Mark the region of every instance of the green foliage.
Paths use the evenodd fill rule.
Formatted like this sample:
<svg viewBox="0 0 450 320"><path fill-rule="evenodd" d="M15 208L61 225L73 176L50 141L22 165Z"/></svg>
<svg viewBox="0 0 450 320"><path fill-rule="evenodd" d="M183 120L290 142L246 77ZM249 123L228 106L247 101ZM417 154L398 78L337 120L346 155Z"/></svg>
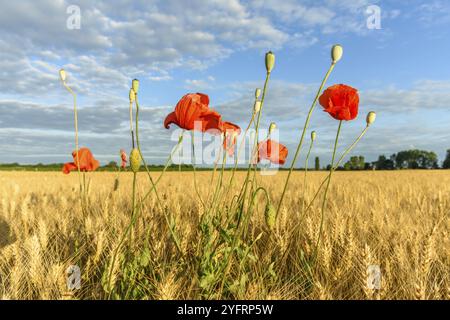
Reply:
<svg viewBox="0 0 450 320"><path fill-rule="evenodd" d="M437 156L434 152L430 152L422 150L412 149L414 150L408 150L399 152L395 156L395 162L396 168L403 169L401 168L416 169L425 169L438 168L438 161Z"/></svg>
<svg viewBox="0 0 450 320"><path fill-rule="evenodd" d="M365 168L365 161L363 156L352 156L349 161L347 161L344 165L344 169L347 170L364 170Z"/></svg>
<svg viewBox="0 0 450 320"><path fill-rule="evenodd" d="M450 149L448 149L447 152L446 157L443 163L443 166L441 166L445 169L450 169Z"/></svg>
<svg viewBox="0 0 450 320"><path fill-rule="evenodd" d="M316 156L315 159L315 170L318 171L320 170L320 160L318 156Z"/></svg>

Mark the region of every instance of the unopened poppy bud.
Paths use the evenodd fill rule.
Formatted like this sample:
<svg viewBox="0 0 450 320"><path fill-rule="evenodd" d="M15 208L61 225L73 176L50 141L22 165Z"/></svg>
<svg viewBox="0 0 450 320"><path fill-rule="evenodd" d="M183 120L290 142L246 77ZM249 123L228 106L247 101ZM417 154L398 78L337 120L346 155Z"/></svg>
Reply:
<svg viewBox="0 0 450 320"><path fill-rule="evenodd" d="M343 48L341 45L337 44L338 45L334 45L331 50L331 54L332 62L335 63L339 61L342 57L343 53Z"/></svg>
<svg viewBox="0 0 450 320"><path fill-rule="evenodd" d="M265 60L266 69L269 74L272 70L274 66L275 60L275 55L270 51L266 53Z"/></svg>
<svg viewBox="0 0 450 320"><path fill-rule="evenodd" d="M261 107L261 101L257 100L256 99L254 106L254 112L257 113L260 111Z"/></svg>
<svg viewBox="0 0 450 320"><path fill-rule="evenodd" d="M376 117L376 113L372 111L371 111L367 114L366 121L367 125L369 126L370 125L375 121Z"/></svg>
<svg viewBox="0 0 450 320"><path fill-rule="evenodd" d="M265 212L265 220L267 227L271 230L273 230L275 226L276 222L276 211L275 207L271 204L270 203L266 205Z"/></svg>
<svg viewBox="0 0 450 320"><path fill-rule="evenodd" d="M134 90L135 94L137 94L139 89L139 80L135 79L133 80L132 81L132 89Z"/></svg>
<svg viewBox="0 0 450 320"><path fill-rule="evenodd" d="M60 69L59 74L61 81L64 82L66 81L66 73L64 69Z"/></svg>
<svg viewBox="0 0 450 320"><path fill-rule="evenodd" d="M259 88L258 87L255 91L255 99L258 99L261 93L261 89Z"/></svg>
<svg viewBox="0 0 450 320"><path fill-rule="evenodd" d="M135 148L131 150L130 157L130 166L133 172L135 173L139 171L141 164L141 157L138 149Z"/></svg>
<svg viewBox="0 0 450 320"><path fill-rule="evenodd" d="M314 141L315 141L316 137L316 133L317 132L313 131L311 133L311 140Z"/></svg>
<svg viewBox="0 0 450 320"><path fill-rule="evenodd" d="M130 103L135 101L135 99L136 95L134 90L133 89L132 87L129 92L129 97Z"/></svg>
<svg viewBox="0 0 450 320"><path fill-rule="evenodd" d="M276 128L277 127L275 123L273 122L272 122L269 127L269 134L271 134Z"/></svg>

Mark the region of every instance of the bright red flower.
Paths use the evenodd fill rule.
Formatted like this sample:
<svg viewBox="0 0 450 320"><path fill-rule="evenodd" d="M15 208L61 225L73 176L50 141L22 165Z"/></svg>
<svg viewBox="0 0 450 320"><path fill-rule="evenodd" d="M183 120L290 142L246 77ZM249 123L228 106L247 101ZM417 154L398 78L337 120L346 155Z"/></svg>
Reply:
<svg viewBox="0 0 450 320"><path fill-rule="evenodd" d="M121 167L124 168L126 167L127 161L127 156L126 152L122 149L120 150L121 162Z"/></svg>
<svg viewBox="0 0 450 320"><path fill-rule="evenodd" d="M221 119L221 115L215 111L209 108L209 98L207 95L200 93L190 93L183 96L177 104L174 111L167 116L164 122L165 129L168 129L173 122L181 128L188 130L192 130L197 129L203 132L212 129L220 131ZM195 122L200 122L202 125L198 128L194 128Z"/></svg>
<svg viewBox="0 0 450 320"><path fill-rule="evenodd" d="M223 144L224 149L227 151L230 156L233 155L234 151L234 147L237 141L237 138L241 132L241 130L239 126L230 122L222 122L221 125L221 129L224 134L225 134L225 138Z"/></svg>
<svg viewBox="0 0 450 320"><path fill-rule="evenodd" d="M266 159L273 163L282 165L284 164L288 154L288 150L287 147L277 142L270 139L266 139L268 140L263 141L258 144L258 163L262 159Z"/></svg>
<svg viewBox="0 0 450 320"><path fill-rule="evenodd" d="M351 87L343 84L336 84L326 89L322 94L319 99L319 103L324 107L324 111L329 113L334 119L341 120L351 120L355 119L358 113L359 97L357 89Z"/></svg>
<svg viewBox="0 0 450 320"><path fill-rule="evenodd" d="M80 171L95 171L99 166L99 161L94 158L91 152L88 148L80 148L78 151L79 165L77 159L77 152L75 151L72 152L72 156L75 162L65 163L62 170L64 174L69 174L71 171L78 170L78 167L80 168Z"/></svg>

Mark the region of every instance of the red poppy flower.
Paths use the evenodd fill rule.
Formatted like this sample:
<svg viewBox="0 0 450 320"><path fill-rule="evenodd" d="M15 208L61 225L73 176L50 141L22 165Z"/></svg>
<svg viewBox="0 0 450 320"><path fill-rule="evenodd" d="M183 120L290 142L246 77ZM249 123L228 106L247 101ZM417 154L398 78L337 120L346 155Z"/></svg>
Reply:
<svg viewBox="0 0 450 320"><path fill-rule="evenodd" d="M341 120L351 120L355 119L358 113L359 97L357 89L351 87L343 84L338 84L330 87L325 90L322 94L319 99L319 103L324 107L324 111L329 113L334 119Z"/></svg>
<svg viewBox="0 0 450 320"><path fill-rule="evenodd" d="M234 151L234 147L237 141L237 138L241 132L241 130L239 126L230 122L222 122L221 125L222 132L225 134L225 138L223 144L224 149L227 151L230 156L233 155Z"/></svg>
<svg viewBox="0 0 450 320"><path fill-rule="evenodd" d="M263 141L258 144L258 163L262 159L266 159L273 163L282 165L284 164L288 154L288 150L287 147L277 142L270 139L266 139L268 140Z"/></svg>
<svg viewBox="0 0 450 320"><path fill-rule="evenodd" d="M77 155L76 151L72 151L72 156L75 162L65 163L62 170L64 174L69 174L71 171L78 170L78 167L80 168L80 171L95 171L99 166L99 161L94 158L91 152L88 148L81 148L78 150L79 166L78 166Z"/></svg>
<svg viewBox="0 0 450 320"><path fill-rule="evenodd" d="M121 162L121 167L124 168L126 167L127 161L127 156L126 152L122 149L120 150Z"/></svg>
<svg viewBox="0 0 450 320"><path fill-rule="evenodd" d="M220 131L221 115L215 111L209 108L209 98L207 95L200 93L190 93L183 96L176 106L174 111L167 116L164 122L165 129L168 129L173 122L181 128L188 130L192 130L196 129L204 132L213 129ZM196 122L201 123L200 127L195 127Z"/></svg>

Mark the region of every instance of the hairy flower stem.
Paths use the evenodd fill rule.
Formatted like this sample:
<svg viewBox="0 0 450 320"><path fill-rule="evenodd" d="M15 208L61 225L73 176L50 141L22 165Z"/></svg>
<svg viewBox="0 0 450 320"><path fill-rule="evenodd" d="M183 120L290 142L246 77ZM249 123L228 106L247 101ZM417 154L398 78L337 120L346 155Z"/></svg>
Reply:
<svg viewBox="0 0 450 320"><path fill-rule="evenodd" d="M129 109L130 125L130 131L132 143L132 147L134 150L135 146L134 132L133 127L133 111L132 109L133 103L134 102L130 101Z"/></svg>
<svg viewBox="0 0 450 320"><path fill-rule="evenodd" d="M238 150L238 152L234 162L234 166L232 170L232 174L228 185L227 196L229 190L232 186L232 185L237 167L239 158L242 150L242 148L245 142L247 134L252 123L254 122L255 112L253 112L252 115L251 119L245 131L239 147Z"/></svg>
<svg viewBox="0 0 450 320"><path fill-rule="evenodd" d="M182 136L181 138L171 154L169 156L166 162L163 170L161 174L155 183L152 187L144 196L139 203L134 206L132 210L137 213L132 217L130 222L120 240L118 245L113 254L112 261L110 267L110 271L108 277L108 282L109 298L112 292L111 289L111 279L112 273L118 253L120 249L135 223L139 217L141 212L139 208L145 201L148 197L154 190L160 179L168 167L171 162L172 158L178 147L182 141Z"/></svg>
<svg viewBox="0 0 450 320"><path fill-rule="evenodd" d="M77 97L74 91L67 85L65 81L62 81L63 85L69 93L73 96L74 113L74 117L75 139L75 145L76 159L78 175L79 180L80 198L82 210L83 214L85 210L83 203L84 205L84 197L85 197L81 174L79 158L79 148L78 127L77 102Z"/></svg>
<svg viewBox="0 0 450 320"><path fill-rule="evenodd" d="M261 98L261 105L260 109L255 126L255 133L254 144L249 163L245 180L238 199L238 203L240 200L240 207L238 215L238 219L233 236L233 239L231 249L226 258L225 267L219 291L219 298L222 293L225 281L230 268L233 254L237 245L237 239L239 238L240 228L241 223L243 214L245 199L247 192L248 188L248 184L254 155L258 152L258 136L260 120L263 108L265 96L269 79L270 77L270 72L267 72Z"/></svg>
<svg viewBox="0 0 450 320"><path fill-rule="evenodd" d="M222 154L222 150L221 148L217 156L217 157L214 162L214 166L213 169L211 176L210 183L210 185L213 185L214 179L217 169L217 165L219 161ZM207 199L208 203L210 198L211 194L211 190L213 189L209 189Z"/></svg>
<svg viewBox="0 0 450 320"><path fill-rule="evenodd" d="M370 126L366 126L359 136L355 139L355 140L344 152L336 163L333 168L333 170L336 170L339 166L347 154L352 150L365 134ZM323 186L328 180L330 176L330 172L327 177L323 179L320 185L313 198L308 205L305 211L305 214L309 210L317 197L320 191Z"/></svg>
<svg viewBox="0 0 450 320"><path fill-rule="evenodd" d="M137 173L135 172L133 172L132 194L132 204L131 221L133 221L136 211L135 207L136 201L136 189L137 177ZM128 251L131 247L132 245L132 232L133 226L132 224L131 229L129 235L129 244Z"/></svg>
<svg viewBox="0 0 450 320"><path fill-rule="evenodd" d="M179 141L183 139L184 131L184 129L183 129L180 134L179 137ZM181 174L181 160L179 157L179 165L178 163L179 174Z"/></svg>
<svg viewBox="0 0 450 320"><path fill-rule="evenodd" d="M323 199L322 203L321 214L321 218L320 223L319 232L316 244L313 255L313 263L315 262L317 255L317 253L320 242L323 229L324 216L326 203L327 203L327 196L331 180L332 175L335 170L334 167L334 163L338 142L339 136L341 129L342 124L342 120L340 120L339 123L335 140L333 152L332 156L331 165L330 171L327 184L325 190Z"/></svg>
<svg viewBox="0 0 450 320"><path fill-rule="evenodd" d="M205 208L205 204L202 198L198 189L196 174L195 148L195 144L194 139L195 138L194 131L191 131L191 138L192 156L192 162L194 181L194 188L199 199L201 203L203 208Z"/></svg>
<svg viewBox="0 0 450 320"><path fill-rule="evenodd" d="M218 200L217 198L220 193L220 191L222 188L224 171L226 162L226 153L224 149L223 151L222 164L218 182L217 182L212 201L208 210L208 216L210 212L215 210L216 206L216 201ZM218 204L221 202L217 203Z"/></svg>
<svg viewBox="0 0 450 320"><path fill-rule="evenodd" d="M282 204L292 172L296 161L300 153L303 143L306 131L309 125L310 120L313 111L316 105L317 101L328 78L335 66L335 62L333 62L329 68L319 88L311 106L308 113L298 145L291 164L286 180L280 199L277 210L276 217L278 217Z"/></svg>
<svg viewBox="0 0 450 320"><path fill-rule="evenodd" d="M136 92L135 104L136 102L136 123L135 127L136 137L136 145L145 168L150 182L152 186L152 190L154 190L157 201L160 209L163 213L171 235L178 251L182 256L182 253L179 242L178 238L174 231L175 226L173 229L170 223L170 220L158 194L156 187L156 185L153 180L151 176L147 165L142 153L140 146L138 125L139 111L139 107L138 96ZM143 200L140 202L143 203Z"/></svg>
<svg viewBox="0 0 450 320"><path fill-rule="evenodd" d="M245 180L240 193L239 199L241 204L240 207L240 211L237 224L236 229L238 229L241 221L242 213L248 188L248 184L253 163L255 159L255 155L257 155L258 151L258 146L259 136L258 138L259 130L260 120L264 104L265 97L268 83L270 78L270 72L267 72L265 81L262 93L261 100L260 110L259 110L257 119L255 125L255 132L254 143L252 151L250 155L250 159ZM255 171L257 168L257 164L255 164Z"/></svg>
<svg viewBox="0 0 450 320"><path fill-rule="evenodd" d="M312 139L308 150L308 152L305 161L304 173L303 186L302 206L302 215L304 211L305 201L306 183L307 178L308 162L309 158L313 145L314 141Z"/></svg>

